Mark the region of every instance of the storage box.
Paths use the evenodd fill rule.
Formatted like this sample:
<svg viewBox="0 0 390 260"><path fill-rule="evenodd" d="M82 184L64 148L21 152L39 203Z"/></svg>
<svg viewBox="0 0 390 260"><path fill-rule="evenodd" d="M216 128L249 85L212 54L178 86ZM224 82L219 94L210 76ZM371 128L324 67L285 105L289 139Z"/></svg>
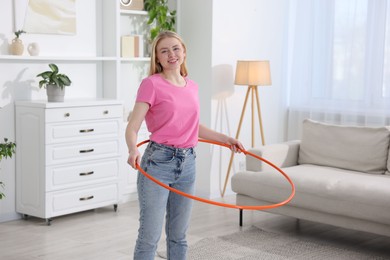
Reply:
<svg viewBox="0 0 390 260"><path fill-rule="evenodd" d="M143 36L141 35L125 35L121 37L121 57L128 58L139 57L143 57L144 54L143 49Z"/></svg>
<svg viewBox="0 0 390 260"><path fill-rule="evenodd" d="M126 10L143 10L144 8L144 0L120 0L120 8Z"/></svg>

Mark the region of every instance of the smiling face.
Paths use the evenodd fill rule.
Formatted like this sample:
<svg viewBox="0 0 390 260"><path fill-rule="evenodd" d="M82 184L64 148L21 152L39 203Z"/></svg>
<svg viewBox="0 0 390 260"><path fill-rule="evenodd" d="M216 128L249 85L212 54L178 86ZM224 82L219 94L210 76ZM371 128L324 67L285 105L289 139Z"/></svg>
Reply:
<svg viewBox="0 0 390 260"><path fill-rule="evenodd" d="M179 70L185 59L186 55L185 51L181 42L177 39L173 37L163 38L157 45L156 48L156 58L157 62L161 65L164 71L169 70Z"/></svg>
<svg viewBox="0 0 390 260"><path fill-rule="evenodd" d="M154 74L163 72L163 70L167 69L171 69L176 62L174 57L178 58L177 64L180 64L180 72L181 76L186 77L188 73L186 65L186 48L185 44L181 38L176 32L170 31L161 31L157 36L152 42L151 55L151 59L149 71L149 76ZM171 56L171 63L167 62L169 59ZM161 63L165 64L166 68L163 67ZM167 56L168 58L164 57Z"/></svg>

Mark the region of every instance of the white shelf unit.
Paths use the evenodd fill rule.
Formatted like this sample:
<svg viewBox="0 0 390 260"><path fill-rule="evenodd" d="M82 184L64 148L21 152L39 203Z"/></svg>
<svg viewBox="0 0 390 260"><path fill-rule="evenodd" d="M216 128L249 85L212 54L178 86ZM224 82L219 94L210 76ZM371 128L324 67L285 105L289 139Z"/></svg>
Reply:
<svg viewBox="0 0 390 260"><path fill-rule="evenodd" d="M43 101L19 101L15 102L16 110L16 141L18 145L16 152L17 159L16 168L16 210L24 216L33 216L45 219L49 226L53 217L110 205L114 206L115 212L120 198L120 181L122 118L122 103L115 100L75 100L66 102L50 103Z"/></svg>
<svg viewBox="0 0 390 260"><path fill-rule="evenodd" d="M86 56L34 56L25 56L5 55L1 55L0 60L13 62L11 61L18 62L22 61L25 62L37 62L58 61L69 61L78 62L87 61L91 62L106 61L116 61L118 57L106 57L90 56L92 57Z"/></svg>
<svg viewBox="0 0 390 260"><path fill-rule="evenodd" d="M133 10L127 10L121 9L120 12L122 15L137 15L146 16L148 15L147 11Z"/></svg>
<svg viewBox="0 0 390 260"><path fill-rule="evenodd" d="M147 75L150 58L146 57L125 58L121 57L121 48L120 44L122 35L131 34L139 34L144 35L144 53L147 54L147 43L148 27L146 23L148 18L146 11L121 10L119 1L96 0L96 51L95 55L83 56L70 54L46 56L29 56L26 54L22 56L8 55L0 55L0 63L6 63L41 64L45 63L72 64L77 65L94 64L96 68L97 98L106 98L122 100L125 105L125 112L129 113L129 108L133 106L134 96L128 94L136 92L141 79ZM38 71L30 73L34 75L42 71ZM61 53L61 48L59 48L57 53ZM30 70L34 70L33 66Z"/></svg>
<svg viewBox="0 0 390 260"><path fill-rule="evenodd" d="M116 71L118 80L117 84L120 86L115 93L109 89L105 89L105 94L109 97L123 100L125 119L129 115L134 105L137 91L140 83L144 77L146 77L149 71L149 67L150 57L147 57L148 49L148 42L149 28L147 24L149 14L145 11L129 10L124 10L120 8L120 1L116 1L115 19L116 23L116 34L115 55L118 59L116 65ZM126 35L143 35L143 49L144 57L126 58L121 57L121 36ZM136 184L137 178L137 171L126 164L123 167L121 194L121 200L125 201L133 199L137 196L137 188ZM138 134L139 142L149 138L149 134L145 124L143 124ZM123 146L123 153L125 158L124 163L126 163L128 151L126 143ZM144 151L145 147L140 147L140 153ZM124 128L123 133L126 132Z"/></svg>
<svg viewBox="0 0 390 260"><path fill-rule="evenodd" d="M103 89L104 97L109 98L119 99L124 101L125 110L125 114L128 114L134 105L135 94L141 81L148 73L150 57L125 58L121 57L121 36L131 34L144 35L144 54L148 53L147 38L149 29L147 23L148 16L146 11L124 10L120 8L120 1L113 1L99 0L98 8L103 8L97 12L100 12L102 19L97 21L97 27L101 28L100 33L97 38L101 44L99 47L99 54L104 57L116 57L115 62L103 62ZM116 88L112 88L112 79L115 79Z"/></svg>

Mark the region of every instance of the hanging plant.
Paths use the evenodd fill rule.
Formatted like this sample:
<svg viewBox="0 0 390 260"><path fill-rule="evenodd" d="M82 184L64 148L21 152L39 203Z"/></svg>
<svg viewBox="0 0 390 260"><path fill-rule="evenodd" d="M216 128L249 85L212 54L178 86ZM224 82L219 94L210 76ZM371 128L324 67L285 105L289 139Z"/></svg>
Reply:
<svg viewBox="0 0 390 260"><path fill-rule="evenodd" d="M0 143L0 163L3 158L11 158L14 153L15 153L16 144L12 142L8 142L8 138L4 138L4 142L2 143ZM1 190L0 192L0 200L4 198L5 196L5 195ZM3 189L4 189L5 184L4 183L0 181L0 188Z"/></svg>
<svg viewBox="0 0 390 260"><path fill-rule="evenodd" d="M151 42L161 31L171 30L169 31L175 31L176 15L176 10L170 11L167 4L167 0L145 0L144 5L145 10L148 12L149 19L147 23L151 26L150 33L150 38Z"/></svg>

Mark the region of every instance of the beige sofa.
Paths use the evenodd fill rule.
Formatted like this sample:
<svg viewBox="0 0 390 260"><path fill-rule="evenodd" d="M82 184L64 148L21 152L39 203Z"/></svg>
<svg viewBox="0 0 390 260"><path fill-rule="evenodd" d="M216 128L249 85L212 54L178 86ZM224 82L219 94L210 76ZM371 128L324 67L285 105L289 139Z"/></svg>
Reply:
<svg viewBox="0 0 390 260"><path fill-rule="evenodd" d="M390 163L389 154L390 132L387 127L372 128L368 127L340 126L304 120L301 140L265 146L248 150L272 162L283 170L292 180L296 187L296 196L286 205L281 207L268 210L273 213L324 223L336 226L390 236ZM256 205L271 204L285 200L291 192L291 187L284 177L270 166L252 157L246 156L246 170L235 174L232 178L232 188L236 195L237 205ZM242 211L240 211L240 222L242 226Z"/></svg>

